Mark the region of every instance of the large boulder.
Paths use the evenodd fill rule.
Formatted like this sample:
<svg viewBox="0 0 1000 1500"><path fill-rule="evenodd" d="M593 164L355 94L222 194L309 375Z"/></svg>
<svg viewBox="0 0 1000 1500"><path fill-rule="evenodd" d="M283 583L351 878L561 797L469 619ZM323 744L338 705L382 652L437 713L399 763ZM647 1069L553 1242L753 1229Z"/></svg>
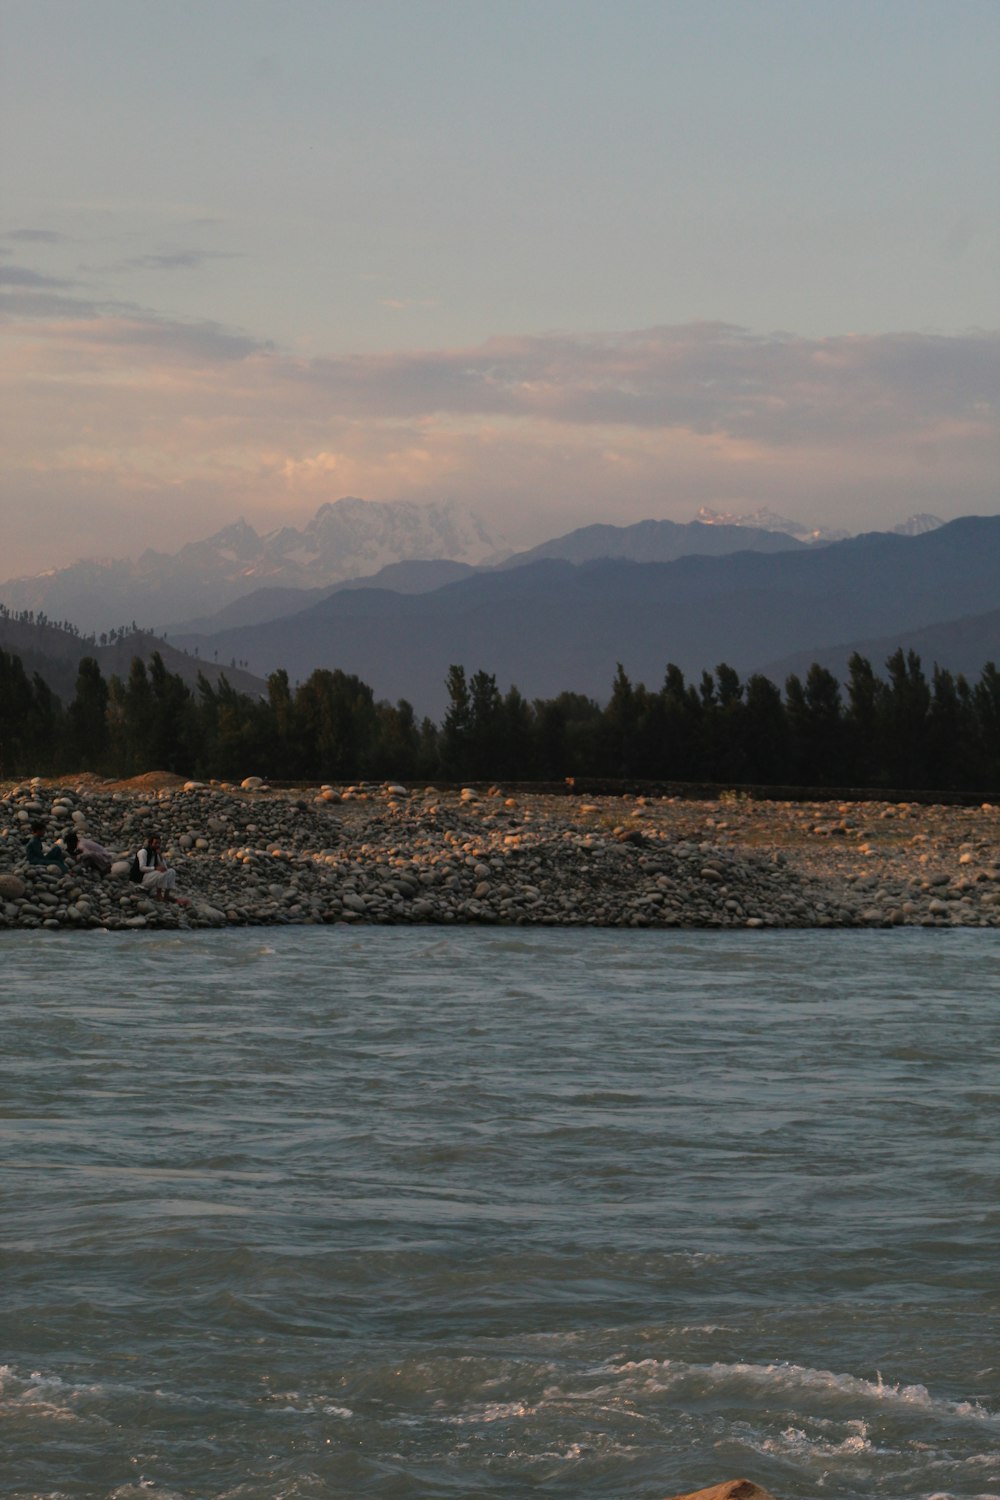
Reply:
<svg viewBox="0 0 1000 1500"><path fill-rule="evenodd" d="M671 1497L666 1500L776 1500L770 1493L753 1482L745 1479L736 1479L721 1484Z"/></svg>

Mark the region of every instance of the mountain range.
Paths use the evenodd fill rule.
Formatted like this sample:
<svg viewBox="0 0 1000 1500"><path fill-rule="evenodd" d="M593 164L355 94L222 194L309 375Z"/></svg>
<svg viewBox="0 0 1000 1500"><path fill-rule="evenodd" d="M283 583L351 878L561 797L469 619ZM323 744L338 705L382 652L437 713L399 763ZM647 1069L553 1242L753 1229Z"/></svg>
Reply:
<svg viewBox="0 0 1000 1500"><path fill-rule="evenodd" d="M605 699L620 661L632 679L658 686L670 661L691 677L724 661L743 674L785 661L796 652L811 660L824 650L860 641L892 641L892 649L928 627L965 619L965 649L975 655L976 615L989 642L988 617L1000 608L1000 517L967 517L915 536L873 532L821 547L794 547L775 552L739 551L720 556L688 555L669 562L640 563L612 556L576 563L550 557L469 575L429 591L404 593L382 587L340 588L293 614L201 635L180 635L176 642L206 658L245 660L259 676L283 665L297 681L319 666L340 667L371 684L379 698L406 698L421 713L439 717L446 705L444 682L452 662L493 673L502 687L514 682L527 697L551 697L566 689ZM972 671L976 674L991 653L988 649Z"/></svg>
<svg viewBox="0 0 1000 1500"><path fill-rule="evenodd" d="M848 539L851 534L846 530L821 526L809 527L800 522L778 515L767 508L761 508L749 513L720 512L703 505L698 511L696 519L704 525L719 526L740 526L780 532L807 543L828 542ZM925 513L914 515L891 529L895 535L919 535L943 525L939 517Z"/></svg>
<svg viewBox="0 0 1000 1500"><path fill-rule="evenodd" d="M8 585L0 585L0 600L14 616L0 622L0 648L14 650L62 696L70 696L80 655L96 655L104 671L126 675L132 655L159 649L169 668L192 682L200 669L212 680L221 669L241 691L262 692L266 674L282 666L300 681L318 667L339 667L368 681L379 698L409 700L419 713L440 718L446 706L445 677L452 662L493 673L502 689L514 682L527 697L552 697L566 689L605 699L619 661L633 679L658 686L668 661L678 664L691 680L724 660L744 675L759 669L778 683L818 661L843 677L851 650L858 649L878 668L899 644L973 678L1000 650L1000 518L968 517L946 524L922 515L894 529L830 542L769 529L781 519L766 512L680 524L668 521L584 527L521 553L504 556L481 525L447 508L387 505L348 499L323 507L301 531L289 527L262 537L242 521L172 555L147 553L135 564L79 564L30 582L51 585L44 611L71 614L72 591L95 579L107 602L116 577L165 614L176 601L202 601L199 613L170 615L170 642L139 633L97 648L78 633L16 617L32 607ZM466 557L384 557L438 543ZM148 618L121 593L116 613Z"/></svg>
<svg viewBox="0 0 1000 1500"><path fill-rule="evenodd" d="M805 544L783 534L741 526L706 526L697 522L683 524L665 520L648 520L628 526L593 525L573 531L524 552L515 553L493 567L509 570L549 558L576 564L610 558L642 562L669 561L693 554L718 556L742 550L776 551L801 549ZM491 568L486 563L478 569L469 564L450 560L415 559L386 565L375 574L345 579L326 587L300 590L288 588L258 588L210 616L187 622L172 622L171 633L187 634L265 622L299 610L344 589L375 588L400 593L425 593Z"/></svg>
<svg viewBox="0 0 1000 1500"><path fill-rule="evenodd" d="M51 619L69 620L85 632L111 630L132 619L145 628L169 628L172 622L209 614L263 586L296 589L321 588L413 558L446 559L476 564L498 562L511 551L492 535L478 517L454 503L369 502L349 496L321 506L302 530L287 526L261 536L242 519L206 539L184 545L175 554L147 550L137 559L81 560L61 569L0 582L0 601L13 611L43 612Z"/></svg>
<svg viewBox="0 0 1000 1500"><path fill-rule="evenodd" d="M9 578L0 584L0 601L15 613L26 611L71 623L84 632L117 630L124 622L137 621L144 629L205 630L209 619L237 601L260 596L220 624L250 624L304 607L339 585L358 586L360 580L398 591L423 591L450 582L475 567L516 567L548 556L581 563L616 556L642 562L666 562L691 553L719 555L738 550L791 550L844 535L822 527L810 528L767 511L728 516L704 508L691 524L654 519L629 526L594 525L582 528L516 554L474 514L455 503L372 502L346 497L323 505L301 529L289 525L261 535L242 518L201 541L187 543L173 553L146 550L138 559L88 559L32 576ZM903 525L923 529L941 522L923 515Z"/></svg>

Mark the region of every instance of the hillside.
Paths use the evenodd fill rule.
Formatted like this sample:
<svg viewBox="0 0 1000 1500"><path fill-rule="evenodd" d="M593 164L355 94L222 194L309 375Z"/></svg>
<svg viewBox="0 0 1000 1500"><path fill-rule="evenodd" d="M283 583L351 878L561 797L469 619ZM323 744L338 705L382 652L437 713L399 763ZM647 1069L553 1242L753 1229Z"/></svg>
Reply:
<svg viewBox="0 0 1000 1500"><path fill-rule="evenodd" d="M898 648L915 652L920 657L929 678L935 665L945 667L953 673L961 673L974 682L987 662L1000 663L1000 609L874 638L869 638L811 652L799 652L764 665L763 672L778 684L783 684L790 674L804 675L815 661L843 681L848 677L848 661L855 651L870 661L877 671L882 669L888 657Z"/></svg>
<svg viewBox="0 0 1000 1500"><path fill-rule="evenodd" d="M37 673L65 705L73 699L79 663L87 655L97 661L106 680L114 674L127 679L134 657L139 656L148 664L153 653L158 651L168 671L178 675L192 689L196 684L199 672L215 686L223 674L234 688L255 697L266 692L266 683L248 672L213 660L201 661L148 632L133 632L103 647L58 625L30 623L0 616L0 650L19 657L28 676Z"/></svg>
<svg viewBox="0 0 1000 1500"><path fill-rule="evenodd" d="M305 678L316 666L337 666L370 682L379 698L407 698L422 713L439 716L445 706L444 679L452 661L494 673L501 684L516 683L526 696L551 696L567 689L605 698L619 660L632 677L657 686L669 660L693 675L724 660L743 673L800 652L808 656L846 641L891 638L951 619L1000 608L1000 518L967 518L917 536L874 533L822 547L767 553L742 552L718 558L688 557L669 563L541 561L511 569L481 573L429 593L406 596L375 588L339 592L292 616L262 624L179 641L207 657L247 659L259 675L284 664L293 679Z"/></svg>

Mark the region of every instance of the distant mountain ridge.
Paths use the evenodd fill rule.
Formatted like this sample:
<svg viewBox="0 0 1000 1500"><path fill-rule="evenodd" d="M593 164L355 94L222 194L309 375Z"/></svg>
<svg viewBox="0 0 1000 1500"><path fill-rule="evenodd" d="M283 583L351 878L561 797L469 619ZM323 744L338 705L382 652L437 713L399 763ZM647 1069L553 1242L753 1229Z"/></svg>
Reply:
<svg viewBox="0 0 1000 1500"><path fill-rule="evenodd" d="M849 678L849 658L856 653L868 660L878 673L895 650L913 651L919 656L929 679L936 664L974 683L987 662L1000 663L1000 608L909 629L902 629L891 635L852 641L807 652L798 652L762 666L763 674L782 686L791 673L803 677L814 663L827 669L843 683Z"/></svg>
<svg viewBox="0 0 1000 1500"><path fill-rule="evenodd" d="M368 577L346 579L324 588L298 589L287 587L261 588L242 596L211 615L190 621L173 623L170 628L172 635L216 631L241 625L263 623L301 610L337 591L366 587L383 588L402 593L427 592L476 572L472 565L445 560L413 560L389 564Z"/></svg>
<svg viewBox="0 0 1000 1500"><path fill-rule="evenodd" d="M264 676L281 666L300 682L318 667L340 668L369 682L378 698L407 699L420 713L440 718L446 705L445 677L454 662L493 673L502 687L515 683L526 696L548 698L567 690L606 699L619 661L632 679L658 686L668 661L678 665L692 681L724 660L743 675L759 670L778 682L818 661L841 674L852 650L860 650L878 671L896 646L918 650L929 672L935 663L973 677L1000 654L1000 517L967 517L917 534L872 533L823 546L779 546L777 550L687 555L669 562L637 562L619 555L575 562L555 556L482 570L460 563L421 561L388 565L368 580L350 580L319 590L262 589L209 618L206 632L171 633L170 643L139 632L101 649L72 630L10 618L0 621L0 648L16 653L63 697L70 697L80 656L96 655L105 674L127 675L132 656L159 650L168 668L193 683L200 669L211 681L224 669L234 686L251 693L265 692ZM594 545L594 527L564 538L570 553ZM616 535L600 545L630 545L629 528L609 528ZM246 661L249 673L225 664Z"/></svg>
<svg viewBox="0 0 1000 1500"><path fill-rule="evenodd" d="M81 560L67 567L0 583L0 600L16 613L25 610L71 621L83 631L111 630L130 619L155 630L201 630L268 620L296 608L293 591L301 592L301 607L339 586L372 584L405 591L425 591L457 576L456 570L495 566L511 567L548 557L581 563L609 557L664 563L692 553L717 555L744 550L794 550L837 534L785 520L766 510L731 518L703 507L698 521L645 520L628 526L594 525L577 529L514 556L477 516L455 503L371 502L348 496L323 505L301 529L286 526L262 535L242 519L171 554L148 549L137 559ZM914 534L940 524L935 517L919 516L895 529ZM243 598L250 602L227 614Z"/></svg>
<svg viewBox="0 0 1000 1500"><path fill-rule="evenodd" d="M605 698L619 661L633 678L658 686L668 661L695 675L724 661L743 674L798 652L808 656L850 640L896 638L939 622L1000 609L1000 517L966 517L916 536L874 532L825 546L711 556L691 555L666 563L640 563L612 558L574 564L561 559L541 559L508 569L481 571L430 592L403 594L370 587L334 592L306 609L280 619L205 636L181 637L181 643L210 657L245 659L260 676L284 665L293 679L302 679L318 666L339 667L368 681L379 698L407 698L419 712L439 716L445 705L444 679L452 662L495 674L500 685L516 684L527 697L551 697L567 689Z"/></svg>
<svg viewBox="0 0 1000 1500"><path fill-rule="evenodd" d="M640 562L669 561L688 555L723 555L737 550L788 551L807 545L780 533L740 527L707 527L698 522L678 523L667 520L648 520L625 526L597 524L571 531L529 550L513 554L492 567L509 570L548 558L578 564L612 557ZM201 633L266 622L305 608L340 590L370 587L405 593L425 593L477 571L472 565L448 560L414 560L386 565L375 574L344 580L324 588L296 590L292 588L258 588L210 615L171 623L171 633Z"/></svg>
<svg viewBox="0 0 1000 1500"><path fill-rule="evenodd" d="M703 505L698 511L697 519L702 525L727 528L736 527L780 533L808 544L824 543L849 539L851 533L842 529L808 525L779 515L764 507L748 513L723 513ZM946 524L939 517L926 513L920 513L891 528L893 534L916 536Z"/></svg>
<svg viewBox="0 0 1000 1500"><path fill-rule="evenodd" d="M322 505L302 530L287 526L261 536L243 519L201 541L188 543L172 554L148 550L136 560L83 560L62 569L0 583L0 600L14 611L28 610L71 621L84 631L112 629L133 618L145 627L168 628L173 620L206 615L261 586L322 587L413 558L447 559L467 563L497 562L509 553L476 516L454 503L371 502L349 497Z"/></svg>
<svg viewBox="0 0 1000 1500"><path fill-rule="evenodd" d="M676 523L669 520L647 520L622 527L606 524L594 524L574 531L507 558L500 566L506 569L549 558L581 563L606 558L616 558L642 562L668 562L692 554L716 556L744 550L769 552L802 548L806 543L777 530L738 525L705 524L701 519L688 523Z"/></svg>
<svg viewBox="0 0 1000 1500"><path fill-rule="evenodd" d="M776 514L768 508L762 507L750 513L719 512L707 506L701 506L697 514L697 521L706 526L719 527L737 527L781 533L794 538L804 544L823 543L848 539L851 533L843 529L808 525Z"/></svg>

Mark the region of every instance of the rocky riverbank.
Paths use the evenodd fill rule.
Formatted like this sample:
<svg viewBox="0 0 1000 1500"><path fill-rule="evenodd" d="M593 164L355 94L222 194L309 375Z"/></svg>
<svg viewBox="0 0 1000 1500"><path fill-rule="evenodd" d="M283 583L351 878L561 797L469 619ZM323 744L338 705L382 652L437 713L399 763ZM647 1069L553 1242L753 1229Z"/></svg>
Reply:
<svg viewBox="0 0 1000 1500"><path fill-rule="evenodd" d="M731 793L718 801L583 797L373 785L273 791L253 776L241 785L194 783L155 773L124 784L86 778L7 785L0 797L0 928L189 928L294 923L573 925L620 927L739 928L930 926L1000 927L1000 806L972 808L880 803L812 804L751 801ZM111 877L25 865L24 851L32 820L46 821L50 842L73 826L121 856ZM127 858L155 830L189 906L155 901L127 880Z"/></svg>

